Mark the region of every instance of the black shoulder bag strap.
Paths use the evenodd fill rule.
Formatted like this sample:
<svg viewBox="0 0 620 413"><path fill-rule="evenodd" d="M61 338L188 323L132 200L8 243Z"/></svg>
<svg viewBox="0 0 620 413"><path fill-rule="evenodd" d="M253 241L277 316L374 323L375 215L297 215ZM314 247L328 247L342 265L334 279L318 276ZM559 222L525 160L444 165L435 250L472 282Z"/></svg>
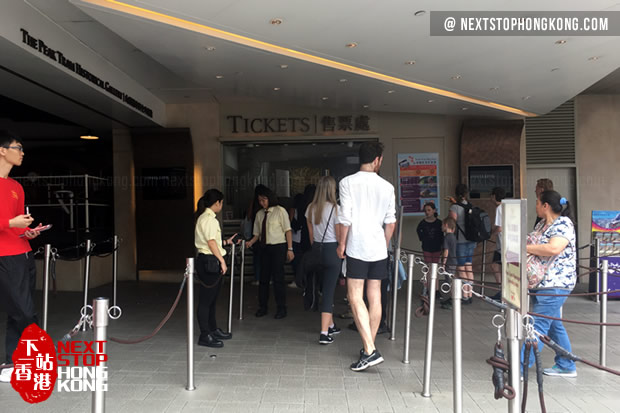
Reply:
<svg viewBox="0 0 620 413"><path fill-rule="evenodd" d="M326 224L326 229L325 227L324 233L321 240L321 249L322 251L322 246L324 239L326 235L327 229L329 228L330 220L331 222L331 217L335 208L335 205L333 205L329 215L328 220Z"/></svg>

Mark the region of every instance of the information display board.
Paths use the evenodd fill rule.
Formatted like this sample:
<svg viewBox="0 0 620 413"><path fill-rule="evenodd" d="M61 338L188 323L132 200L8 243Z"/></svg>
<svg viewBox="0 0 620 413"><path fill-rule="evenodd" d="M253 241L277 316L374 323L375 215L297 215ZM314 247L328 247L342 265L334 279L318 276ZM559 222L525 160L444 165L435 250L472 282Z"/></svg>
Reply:
<svg viewBox="0 0 620 413"><path fill-rule="evenodd" d="M523 315L527 314L528 308L526 257L527 221L527 200L511 200L502 200L502 298L505 303L515 310Z"/></svg>
<svg viewBox="0 0 620 413"><path fill-rule="evenodd" d="M439 191L439 153L411 153L407 154L399 153L397 156L398 168L399 188L400 202L403 207L405 216L424 216L423 207L426 202L433 202L436 206L438 215L440 214Z"/></svg>

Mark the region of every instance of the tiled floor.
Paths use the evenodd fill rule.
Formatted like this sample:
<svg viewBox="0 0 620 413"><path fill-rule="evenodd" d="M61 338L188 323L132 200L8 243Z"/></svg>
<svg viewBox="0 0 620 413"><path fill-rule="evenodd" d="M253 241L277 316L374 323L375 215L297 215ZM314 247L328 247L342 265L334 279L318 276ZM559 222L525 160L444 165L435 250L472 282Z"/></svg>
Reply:
<svg viewBox="0 0 620 413"><path fill-rule="evenodd" d="M289 316L281 321L273 319L273 308L268 316L257 320L253 315L256 308L256 287L246 284L246 319L237 321L238 303L235 303L234 337L221 349L195 347L195 391L187 392L185 298L166 326L151 340L135 345L109 344L110 371L109 390L106 394L106 412L281 412L452 412L452 369L451 312L437 309L432 374L432 398L421 397L426 319L413 319L409 364L402 364L405 302L405 291L401 290L395 341L388 340L386 335L378 336L377 345L387 362L357 374L347 368L355 359L361 346L358 334L347 329L348 320L337 320L343 329L330 346L318 345L319 313L303 312L300 291L288 288ZM480 301L474 301L474 305L463 307L463 411L472 412L508 411L506 400L494 400L490 366L484 361L492 355L496 331L490 326L494 308ZM620 378L579 363L577 379L549 378L545 380L545 399L548 412L620 412ZM117 296L124 315L117 321L112 321L108 331L109 336L135 338L150 333L166 313L178 290L178 284L122 283ZM54 393L50 399L38 405L27 405L8 384L0 384L0 412L89 412L91 408L91 393ZM60 293L50 299L49 332L54 339L59 338L76 324L81 299L80 293ZM567 325L575 353L593 361L598 361L598 327ZM564 310L564 317L598 321L598 304L580 297L569 298ZM609 327L608 365L620 370L620 328ZM220 326L226 329L228 286L221 291L219 311ZM539 412L534 379L530 379L529 411ZM620 302L609 302L609 322L620 322ZM94 289L92 296L111 296L110 286ZM542 357L546 368L553 364L553 353L545 349ZM336 312L345 310L341 290ZM4 332L4 317L0 315L0 329ZM91 339L92 331L82 337ZM5 354L2 342L0 352Z"/></svg>

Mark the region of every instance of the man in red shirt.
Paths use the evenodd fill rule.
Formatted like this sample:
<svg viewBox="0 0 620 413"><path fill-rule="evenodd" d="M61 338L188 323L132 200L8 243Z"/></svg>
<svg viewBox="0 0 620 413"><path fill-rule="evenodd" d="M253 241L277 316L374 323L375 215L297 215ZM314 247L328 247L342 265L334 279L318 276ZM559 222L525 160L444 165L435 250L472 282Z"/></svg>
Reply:
<svg viewBox="0 0 620 413"><path fill-rule="evenodd" d="M8 177L13 166L21 166L24 155L23 144L19 138L7 131L0 130L0 304L7 313L6 340L6 363L0 366L0 382L9 382L13 371L12 362L12 355L17 346L20 337L24 329L32 323L38 323L33 298L36 279L36 270L33 256L29 241L39 235L39 231L28 228L33 221L32 217L24 212L24 192L22 186L16 181Z"/></svg>

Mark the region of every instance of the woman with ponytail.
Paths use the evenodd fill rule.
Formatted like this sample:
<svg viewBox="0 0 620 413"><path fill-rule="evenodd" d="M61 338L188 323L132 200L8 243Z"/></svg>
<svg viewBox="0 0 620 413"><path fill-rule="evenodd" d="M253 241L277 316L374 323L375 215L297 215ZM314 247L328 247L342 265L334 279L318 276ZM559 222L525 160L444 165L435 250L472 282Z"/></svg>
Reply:
<svg viewBox="0 0 620 413"><path fill-rule="evenodd" d="M198 341L199 345L218 348L223 346L222 340L230 339L233 335L224 332L217 326L215 313L217 296L220 290L222 277L227 271L227 266L224 258L226 252L223 246L232 244L236 234L222 242L220 225L215 215L222 210L224 197L222 192L216 189L209 189L198 202L196 214L197 218L195 230L195 245L198 251L196 262L196 271L200 281L198 310L197 315L201 334Z"/></svg>
<svg viewBox="0 0 620 413"><path fill-rule="evenodd" d="M541 193L536 202L536 213L541 220L536 226L534 232L529 235L527 248L528 260L528 279L530 275L530 261L529 256L533 256L543 264L539 268L541 279L537 285L530 284L530 291L550 294L556 296L531 296L531 311L546 316L560 318L562 306L568 297L564 296L572 291L576 283L576 243L575 230L568 201L557 192L552 190L548 190ZM534 316L534 327L540 334L547 335L566 350L571 351L571 344L566 331L561 321ZM577 377L575 362L556 353L554 367L543 370L545 375L554 376ZM534 355L530 354L529 368L535 363ZM543 344L538 338L538 350L542 349ZM525 347L523 347L521 357L523 361Z"/></svg>

